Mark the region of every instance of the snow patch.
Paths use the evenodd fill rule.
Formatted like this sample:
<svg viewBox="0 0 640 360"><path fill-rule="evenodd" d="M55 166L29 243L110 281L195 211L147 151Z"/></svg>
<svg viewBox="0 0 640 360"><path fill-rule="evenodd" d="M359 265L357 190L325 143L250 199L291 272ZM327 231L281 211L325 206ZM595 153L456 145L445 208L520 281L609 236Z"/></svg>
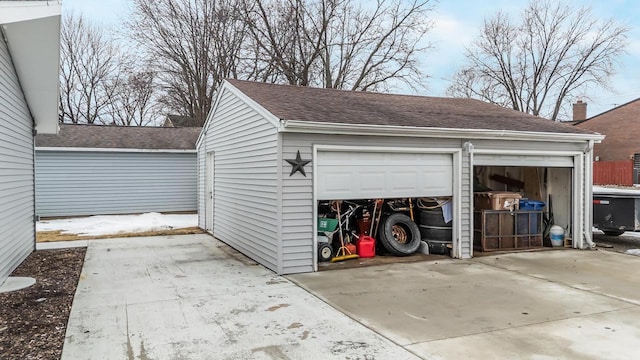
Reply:
<svg viewBox="0 0 640 360"><path fill-rule="evenodd" d="M125 233L133 233L195 227L198 225L197 214L162 214L153 212L135 215L104 215L75 218L51 220L39 221L36 225L36 231L60 231L64 234L74 234L85 236L107 235Z"/></svg>
<svg viewBox="0 0 640 360"><path fill-rule="evenodd" d="M625 255L626 254L638 256L640 256L640 249L629 249L625 251Z"/></svg>
<svg viewBox="0 0 640 360"><path fill-rule="evenodd" d="M609 194L613 195L620 194L632 195L636 195L640 196L640 188L636 187L627 187L615 186L617 187L612 186L608 187L604 186L593 186L592 190L594 194Z"/></svg>

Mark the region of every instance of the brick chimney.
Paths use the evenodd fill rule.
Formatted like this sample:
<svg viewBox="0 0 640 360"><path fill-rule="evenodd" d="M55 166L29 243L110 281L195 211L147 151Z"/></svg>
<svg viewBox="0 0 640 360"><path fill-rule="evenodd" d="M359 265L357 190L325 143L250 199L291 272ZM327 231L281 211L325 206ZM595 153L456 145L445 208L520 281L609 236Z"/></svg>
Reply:
<svg viewBox="0 0 640 360"><path fill-rule="evenodd" d="M578 100L577 102L573 104L573 121L579 121L586 120L587 116L587 103L583 102L582 100Z"/></svg>

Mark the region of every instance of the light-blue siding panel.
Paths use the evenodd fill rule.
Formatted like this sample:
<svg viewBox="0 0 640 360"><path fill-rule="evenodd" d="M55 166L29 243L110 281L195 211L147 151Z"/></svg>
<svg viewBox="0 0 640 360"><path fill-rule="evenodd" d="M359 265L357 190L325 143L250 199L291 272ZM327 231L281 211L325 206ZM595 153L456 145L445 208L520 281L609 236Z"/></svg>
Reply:
<svg viewBox="0 0 640 360"><path fill-rule="evenodd" d="M157 212L195 211L197 207L197 182L196 153L141 152L61 151L36 150L36 213L40 216L63 216Z"/></svg>

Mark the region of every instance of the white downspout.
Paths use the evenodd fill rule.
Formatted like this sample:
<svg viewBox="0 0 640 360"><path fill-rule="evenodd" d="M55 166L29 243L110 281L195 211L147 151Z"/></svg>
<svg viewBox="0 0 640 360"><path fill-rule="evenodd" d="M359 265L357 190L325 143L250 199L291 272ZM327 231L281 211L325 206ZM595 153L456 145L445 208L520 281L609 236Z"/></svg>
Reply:
<svg viewBox="0 0 640 360"><path fill-rule="evenodd" d="M474 205L473 201L474 201L473 191L474 177L474 145L471 141L466 141L463 145L463 150L468 153L469 159L470 184L471 188L471 195L469 200L470 208L471 213L469 218L470 224L469 223L470 244L469 257L473 259L473 245L474 231L473 227L474 221L474 212L473 214ZM462 245L459 241L459 258L462 259Z"/></svg>
<svg viewBox="0 0 640 360"><path fill-rule="evenodd" d="M583 224L584 222L583 231L583 236L589 249L594 249L596 246L592 238L593 221L592 217L593 201L593 197L592 193L593 189L593 155L594 141L590 139L584 153L585 154L584 161L584 195Z"/></svg>

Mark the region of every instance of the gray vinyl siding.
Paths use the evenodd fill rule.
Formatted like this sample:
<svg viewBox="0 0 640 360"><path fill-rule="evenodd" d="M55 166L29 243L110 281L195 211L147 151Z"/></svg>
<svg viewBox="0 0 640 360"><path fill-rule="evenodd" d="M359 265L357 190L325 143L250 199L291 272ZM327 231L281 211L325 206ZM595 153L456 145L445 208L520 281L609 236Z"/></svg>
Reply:
<svg viewBox="0 0 640 360"><path fill-rule="evenodd" d="M132 213L193 211L197 210L196 153L142 152L63 151L62 151L36 150L36 213L41 217Z"/></svg>
<svg viewBox="0 0 640 360"><path fill-rule="evenodd" d="M32 120L10 57L5 42L0 37L0 284L4 282L10 273L32 252L35 246L34 221L34 198L33 149Z"/></svg>
<svg viewBox="0 0 640 360"><path fill-rule="evenodd" d="M306 178L298 173L290 177L291 166L287 162L283 162L281 170L282 176L282 201L283 227L282 231L283 273L293 273L313 271L313 202L313 167L312 162L305 167ZM459 139L424 139L396 137L346 136L335 135L283 133L283 159L294 159L299 149L302 159L312 159L313 144L330 145L423 148L452 148L459 149L461 144Z"/></svg>
<svg viewBox="0 0 640 360"><path fill-rule="evenodd" d="M217 238L273 271L280 273L278 262L279 235L278 226L279 217L278 154L278 134L275 126L227 89L219 99L209 127L204 135L203 143L207 151L215 151L214 170L214 211L213 234Z"/></svg>

